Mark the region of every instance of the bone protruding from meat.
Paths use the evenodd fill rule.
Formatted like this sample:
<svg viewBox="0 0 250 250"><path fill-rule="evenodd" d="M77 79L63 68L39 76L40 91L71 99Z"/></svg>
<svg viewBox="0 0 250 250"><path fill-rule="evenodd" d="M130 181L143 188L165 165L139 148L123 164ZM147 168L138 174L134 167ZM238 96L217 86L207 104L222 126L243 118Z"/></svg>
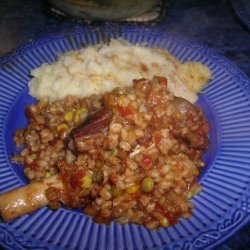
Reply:
<svg viewBox="0 0 250 250"><path fill-rule="evenodd" d="M16 189L0 195L0 214L1 218L5 221L9 221L25 214L31 213L42 207L48 205L48 200L46 196L46 190L50 187L62 188L63 186L61 181L58 176L53 176L42 181L38 181Z"/></svg>

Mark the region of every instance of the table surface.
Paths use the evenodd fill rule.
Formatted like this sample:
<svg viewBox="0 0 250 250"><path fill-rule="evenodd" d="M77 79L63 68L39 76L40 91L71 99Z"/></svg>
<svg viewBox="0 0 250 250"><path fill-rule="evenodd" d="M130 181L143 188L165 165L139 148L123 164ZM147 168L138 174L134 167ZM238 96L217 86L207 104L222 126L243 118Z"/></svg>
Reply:
<svg viewBox="0 0 250 250"><path fill-rule="evenodd" d="M167 31L180 33L215 50L229 59L233 62L250 77L250 32L236 15L230 1L224 0L171 0L166 15L161 22L153 25L152 28L159 27ZM0 56L10 52L17 47L25 43L35 40L52 32L56 32L62 28L70 29L76 26L74 22L67 20L62 20L45 14L42 7L43 5L43 0L2 0L0 6ZM215 249L230 250L238 249L242 250L250 249L250 225L247 225L225 243ZM86 22L80 25L88 25Z"/></svg>

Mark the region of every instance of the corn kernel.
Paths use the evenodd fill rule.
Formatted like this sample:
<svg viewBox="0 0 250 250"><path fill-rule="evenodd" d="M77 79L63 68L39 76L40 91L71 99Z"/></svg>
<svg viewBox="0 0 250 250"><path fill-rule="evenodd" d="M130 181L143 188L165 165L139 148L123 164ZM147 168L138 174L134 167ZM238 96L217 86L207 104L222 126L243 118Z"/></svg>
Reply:
<svg viewBox="0 0 250 250"><path fill-rule="evenodd" d="M103 164L101 163L103 162L97 161L96 160L96 165L95 166L99 168L101 168Z"/></svg>
<svg viewBox="0 0 250 250"><path fill-rule="evenodd" d="M179 121L182 117L182 115L180 113L176 113L176 117Z"/></svg>
<svg viewBox="0 0 250 250"><path fill-rule="evenodd" d="M193 196L193 192L191 191L189 191L187 195L187 199L191 199Z"/></svg>
<svg viewBox="0 0 250 250"><path fill-rule="evenodd" d="M41 108L42 108L46 106L48 102L47 100L41 100L40 102L39 100L38 107Z"/></svg>
<svg viewBox="0 0 250 250"><path fill-rule="evenodd" d="M58 125L56 129L57 129L57 132L64 130L68 130L69 126L65 123L60 123L62 124Z"/></svg>
<svg viewBox="0 0 250 250"><path fill-rule="evenodd" d="M68 112L64 115L64 120L68 122L71 122L73 120L74 112L72 111Z"/></svg>
<svg viewBox="0 0 250 250"><path fill-rule="evenodd" d="M69 126L67 124L63 123L59 125L58 124L57 129L58 133L59 131L63 131L64 129L64 131L68 130Z"/></svg>
<svg viewBox="0 0 250 250"><path fill-rule="evenodd" d="M137 192L139 188L138 186L134 185L128 188L127 187L125 191L127 192L125 193L132 194L133 194Z"/></svg>
<svg viewBox="0 0 250 250"><path fill-rule="evenodd" d="M45 178L51 177L51 174L48 170L45 174Z"/></svg>
<svg viewBox="0 0 250 250"><path fill-rule="evenodd" d="M198 169L194 168L193 170L193 174L196 175L200 174L199 173Z"/></svg>
<svg viewBox="0 0 250 250"><path fill-rule="evenodd" d="M204 167L205 165L205 163L204 162L200 162L199 165L200 167Z"/></svg>
<svg viewBox="0 0 250 250"><path fill-rule="evenodd" d="M76 112L74 112L73 122L76 124L80 122L80 115Z"/></svg>
<svg viewBox="0 0 250 250"><path fill-rule="evenodd" d="M93 216L97 215L98 211L93 208L94 207L88 206L84 209L84 213L88 215Z"/></svg>
<svg viewBox="0 0 250 250"><path fill-rule="evenodd" d="M92 178L89 176L87 175L82 178L82 183L81 187L85 189L87 189L91 187L92 183Z"/></svg>
<svg viewBox="0 0 250 250"><path fill-rule="evenodd" d="M73 117L74 123L76 123L76 124L80 122L82 118L82 115L87 112L87 109L85 108L82 108L75 110Z"/></svg>
<svg viewBox="0 0 250 250"><path fill-rule="evenodd" d="M168 227L169 226L169 222L167 218L164 217L160 219L160 225L163 227Z"/></svg>
<svg viewBox="0 0 250 250"><path fill-rule="evenodd" d="M78 113L80 115L87 112L87 109L85 108L81 108L77 110L76 109L76 113Z"/></svg>
<svg viewBox="0 0 250 250"><path fill-rule="evenodd" d="M118 196L122 195L123 191L117 187L116 186L112 186L111 188L111 192L114 197L120 197Z"/></svg>

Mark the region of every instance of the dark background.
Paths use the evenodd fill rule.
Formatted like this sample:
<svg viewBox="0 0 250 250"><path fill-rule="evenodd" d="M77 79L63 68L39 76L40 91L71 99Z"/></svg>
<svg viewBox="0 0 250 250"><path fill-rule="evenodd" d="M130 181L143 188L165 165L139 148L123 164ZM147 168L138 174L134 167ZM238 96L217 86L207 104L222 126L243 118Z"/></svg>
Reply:
<svg viewBox="0 0 250 250"><path fill-rule="evenodd" d="M230 0L170 0L166 15L161 22L154 25L170 31L178 32L192 39L205 44L223 54L237 65L243 71L250 76L250 30L247 29L234 12ZM74 27L75 23L68 20L60 20L45 14L43 10L43 0L0 0L0 56L10 51L20 45L46 35L50 33L57 32L61 29L69 29ZM90 25L85 22L80 25Z"/></svg>
<svg viewBox="0 0 250 250"><path fill-rule="evenodd" d="M246 25L241 21L235 13L230 0L171 0L167 9L166 14L160 22L151 24L150 27L159 27L168 31L180 33L189 38L206 45L222 54L233 62L246 74L250 77L250 31ZM43 0L0 0L0 56L10 52L17 47L28 42L35 40L50 33L57 32L62 29L70 29L75 26L75 22L50 16L44 12ZM245 250L250 249L250 225L247 225L225 243L216 249L227 250ZM87 22L83 22L79 25L91 25ZM100 22L99 25L104 25Z"/></svg>

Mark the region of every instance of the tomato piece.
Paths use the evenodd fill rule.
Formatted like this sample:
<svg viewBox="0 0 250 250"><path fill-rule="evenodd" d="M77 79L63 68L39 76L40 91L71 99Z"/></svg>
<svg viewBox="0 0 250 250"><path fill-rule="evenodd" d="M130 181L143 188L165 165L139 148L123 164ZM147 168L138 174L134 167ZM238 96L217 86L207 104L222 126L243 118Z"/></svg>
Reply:
<svg viewBox="0 0 250 250"><path fill-rule="evenodd" d="M132 115L134 112L132 108L128 107L119 107L118 110L119 114L123 117L130 115Z"/></svg>
<svg viewBox="0 0 250 250"><path fill-rule="evenodd" d="M152 85L150 81L148 79L142 78L140 79L134 79L133 82L134 89L137 89L144 93L145 93L150 89Z"/></svg>
<svg viewBox="0 0 250 250"><path fill-rule="evenodd" d="M149 132L144 133L146 134L146 135L138 139L138 142L142 145L146 147L148 147L150 145L152 138L152 134Z"/></svg>
<svg viewBox="0 0 250 250"><path fill-rule="evenodd" d="M89 204L86 208L85 206L84 213L86 214L93 217L98 215L98 211L95 209L90 205Z"/></svg>
<svg viewBox="0 0 250 250"><path fill-rule="evenodd" d="M178 217L180 216L176 215L172 215L170 213L167 217L168 220L170 225L174 225L174 224L178 223Z"/></svg>
<svg viewBox="0 0 250 250"><path fill-rule="evenodd" d="M138 192L133 194L129 194L126 196L126 200L128 201L131 201L139 199L140 195L140 192Z"/></svg>
<svg viewBox="0 0 250 250"><path fill-rule="evenodd" d="M29 164L27 164L29 163L25 164L25 168L26 167L32 170L36 170L38 166L36 163L37 162L33 162Z"/></svg>
<svg viewBox="0 0 250 250"><path fill-rule="evenodd" d="M147 170L151 168L152 167L153 159L152 161L152 156L147 154L144 154L142 157L141 163L141 167Z"/></svg>
<svg viewBox="0 0 250 250"><path fill-rule="evenodd" d="M156 133L154 136L155 141L156 145L159 145L160 144L163 137L160 133Z"/></svg>
<svg viewBox="0 0 250 250"><path fill-rule="evenodd" d="M167 218L170 225L173 225L177 223L178 221L179 214L171 214L167 211L158 203L156 203L155 207L155 211L159 212L160 213L165 217Z"/></svg>
<svg viewBox="0 0 250 250"><path fill-rule="evenodd" d="M152 163L152 159L151 155L146 154L144 155L143 156L142 161L144 164L151 165Z"/></svg>
<svg viewBox="0 0 250 250"><path fill-rule="evenodd" d="M118 177L115 173L112 173L112 175L111 173L109 177L111 181L114 185L117 181L118 179Z"/></svg>
<svg viewBox="0 0 250 250"><path fill-rule="evenodd" d="M83 176L85 175L85 171L82 169L72 175L70 178L70 185L73 186L71 187L75 189L81 186Z"/></svg>

